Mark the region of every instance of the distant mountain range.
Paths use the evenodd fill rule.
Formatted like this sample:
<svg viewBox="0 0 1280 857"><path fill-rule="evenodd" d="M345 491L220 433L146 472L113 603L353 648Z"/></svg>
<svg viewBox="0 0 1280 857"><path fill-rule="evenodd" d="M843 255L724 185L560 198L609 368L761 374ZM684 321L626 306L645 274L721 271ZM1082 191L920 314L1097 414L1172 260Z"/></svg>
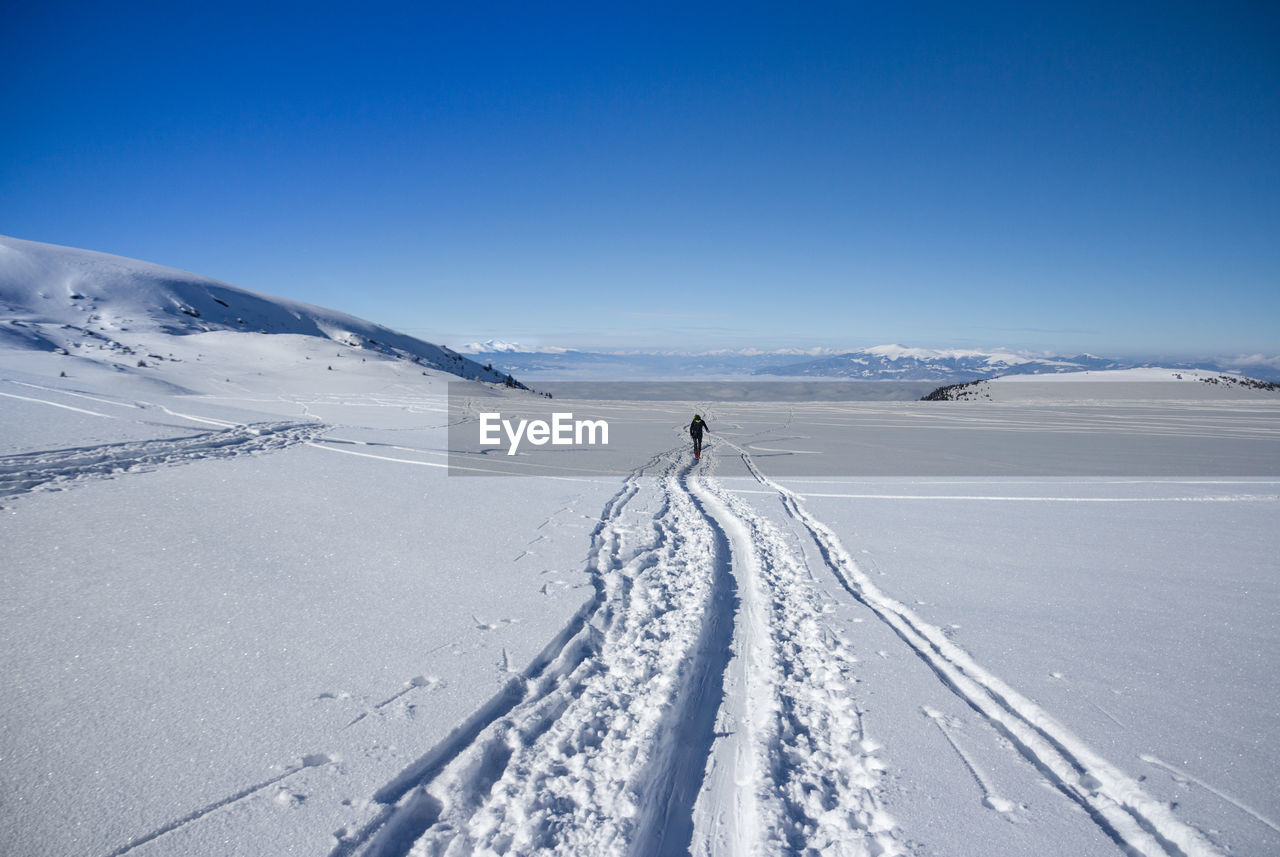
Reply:
<svg viewBox="0 0 1280 857"><path fill-rule="evenodd" d="M1032 356L1011 351L949 350L910 348L897 345L884 345L811 360L770 367L756 373L792 377L816 377L873 380L948 381L969 380L1012 374L1040 374L1130 368L1133 364L1087 354L1068 356Z"/></svg>
<svg viewBox="0 0 1280 857"><path fill-rule="evenodd" d="M1003 350L985 351L952 349L948 350L909 348L897 345L884 345L806 361L770 367L755 372L772 376L839 378L843 379L959 382L1004 376L1052 374L1156 367L1238 374L1269 381L1280 380L1280 365L1261 358L1235 358L1193 362L1164 360L1156 361L1138 361L1108 358L1090 354L1062 355L1037 355Z"/></svg>
<svg viewBox="0 0 1280 857"><path fill-rule="evenodd" d="M1118 359L1089 354L1047 355L1008 350L932 349L885 345L837 353L826 349L723 350L700 353L672 351L588 351L563 348L528 349L515 343L492 340L461 348L477 360L488 361L502 371L559 380L636 379L641 378L695 380L720 377L801 378L883 381L958 383L1007 375L1043 374L1155 367L1234 373L1269 381L1280 381L1280 361L1259 356L1189 362L1164 359L1155 362Z"/></svg>

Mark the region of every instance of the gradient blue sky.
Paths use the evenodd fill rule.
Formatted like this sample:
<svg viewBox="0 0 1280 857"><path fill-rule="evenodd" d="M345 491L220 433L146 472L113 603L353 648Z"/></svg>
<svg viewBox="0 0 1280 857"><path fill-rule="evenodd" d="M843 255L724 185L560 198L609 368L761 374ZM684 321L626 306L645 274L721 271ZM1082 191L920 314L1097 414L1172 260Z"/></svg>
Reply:
<svg viewBox="0 0 1280 857"><path fill-rule="evenodd" d="M533 343L617 347L863 346L888 342L1170 355L1280 353L1280 9L1274 2L1039 4L807 3L168 3L10 3L0 27L0 234L112 252L199 272L249 288L338 308L450 345L493 336Z"/></svg>

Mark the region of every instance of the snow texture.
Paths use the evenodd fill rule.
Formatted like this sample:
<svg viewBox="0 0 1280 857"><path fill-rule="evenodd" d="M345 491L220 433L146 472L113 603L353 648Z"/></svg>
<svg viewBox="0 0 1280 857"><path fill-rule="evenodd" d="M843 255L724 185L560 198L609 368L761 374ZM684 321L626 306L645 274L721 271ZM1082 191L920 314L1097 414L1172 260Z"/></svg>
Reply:
<svg viewBox="0 0 1280 857"><path fill-rule="evenodd" d="M367 340L373 328L337 314L256 295L268 333L209 327L203 298L250 303L243 294L134 263L4 240L7 337L0 346L0 536L5 547L0 632L10 687L0 711L0 851L86 857L290 854L373 857L486 854L697 855L1149 855L1169 857L1275 853L1280 846L1279 697L1280 405L1270 398L1169 401L1165 381L1100 386L1150 397L1050 406L1035 397L998 403L607 403L620 449L563 456L539 478L450 476L446 383L459 377L426 365L428 346L345 346L308 328L324 319ZM921 471L961 449L984 450L992 471L1063 432L1090 439L1055 463L1061 475L968 477ZM530 395L493 380L468 382L468 408L520 408ZM884 475L838 476L830 464L851 446L876 459ZM682 431L695 409L713 428L701 459L694 459ZM529 456L488 456L487 467L526 473ZM1101 474L1093 457L1142 475ZM1195 475L1163 474L1182 459Z"/></svg>

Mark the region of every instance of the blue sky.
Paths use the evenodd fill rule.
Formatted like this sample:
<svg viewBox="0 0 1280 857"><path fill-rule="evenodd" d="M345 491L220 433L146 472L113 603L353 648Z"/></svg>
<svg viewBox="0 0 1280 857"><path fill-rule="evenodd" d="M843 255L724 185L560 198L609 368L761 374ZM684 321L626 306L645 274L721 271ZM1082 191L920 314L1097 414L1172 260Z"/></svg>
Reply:
<svg viewBox="0 0 1280 857"><path fill-rule="evenodd" d="M860 346L889 343L1179 355L1280 353L1280 16L1274 3L1172 3L1136 4L722 3L12 3L0 32L0 233L127 255L206 274L246 287L345 310L450 345L491 336L543 344L622 347Z"/></svg>

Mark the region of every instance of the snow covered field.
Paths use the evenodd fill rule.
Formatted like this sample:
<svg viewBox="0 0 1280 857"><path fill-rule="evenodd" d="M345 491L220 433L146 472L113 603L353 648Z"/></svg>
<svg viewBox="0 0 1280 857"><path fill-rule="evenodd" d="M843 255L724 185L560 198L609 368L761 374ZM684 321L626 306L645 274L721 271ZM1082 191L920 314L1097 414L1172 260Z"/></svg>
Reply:
<svg viewBox="0 0 1280 857"><path fill-rule="evenodd" d="M1280 852L1280 400L1252 390L1205 399L1166 382L1087 400L837 404L573 403L609 413L618 439L609 451L571 450L540 477L449 475L450 461L526 473L538 458L449 454L447 375L407 357L290 331L160 330L136 319L87 335L26 312L24 335L0 350L0 633L8 690L0 704L0 852L27 856L585 854L1245 855ZM470 406L521 410L531 394L474 383ZM701 461L693 461L681 430L697 407L714 431ZM62 335L120 343L57 354L46 346ZM122 347L166 358L143 368Z"/></svg>
<svg viewBox="0 0 1280 857"><path fill-rule="evenodd" d="M1265 853L1277 847L1277 511L1280 410L1224 405L1184 432L1211 450L1248 418L1259 478L949 477L769 478L799 439L769 412L710 411L713 443L695 468L671 414L631 477L465 479L442 470L444 406L438 389L335 393L142 398L6 369L6 413L4 641L11 687L4 711L5 851L35 854L372 854L560 850L566 853L739 853L1108 854L1122 845L1153 853ZM844 432L825 403L806 424L808 446L838 443ZM747 466L757 476L716 478ZM651 405L635 415L653 427Z"/></svg>

